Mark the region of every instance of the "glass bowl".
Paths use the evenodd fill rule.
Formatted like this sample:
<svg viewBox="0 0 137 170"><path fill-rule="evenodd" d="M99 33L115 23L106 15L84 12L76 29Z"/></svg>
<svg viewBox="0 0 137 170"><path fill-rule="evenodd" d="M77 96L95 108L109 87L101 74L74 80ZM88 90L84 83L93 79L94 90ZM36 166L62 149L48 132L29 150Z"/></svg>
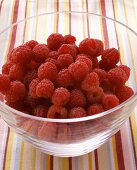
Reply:
<svg viewBox="0 0 137 170"><path fill-rule="evenodd" d="M110 18L91 13L74 12L62 11L64 12L52 13L45 13L22 20L8 27L0 33L0 65L1 67L6 60L7 53L13 48L20 45L29 40L34 39L41 43L46 41L47 37L54 32L58 32L64 35L70 33L77 37L77 44L86 37L90 37L100 39L104 42L106 48L113 47L119 49L121 56L121 63L128 65L131 69L131 74L128 85L132 87L135 93L130 99L116 107L108 111L103 112L99 114L82 118L70 119L53 119L36 117L20 112L9 107L2 100L0 103L0 112L2 117L9 126L14 129L17 134L21 135L23 139L31 143L32 145L46 153L57 156L76 156L84 154L94 150L104 143L119 130L122 124L128 119L136 104L137 98L136 82L137 60L135 61L137 57L136 49L137 39L137 33L125 25Z"/></svg>

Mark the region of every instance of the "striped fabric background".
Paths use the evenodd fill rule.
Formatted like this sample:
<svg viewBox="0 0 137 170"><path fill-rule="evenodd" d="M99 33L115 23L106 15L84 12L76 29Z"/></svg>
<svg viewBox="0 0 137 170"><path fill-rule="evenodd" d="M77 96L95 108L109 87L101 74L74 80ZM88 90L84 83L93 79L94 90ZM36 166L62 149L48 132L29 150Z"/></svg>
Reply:
<svg viewBox="0 0 137 170"><path fill-rule="evenodd" d="M79 157L69 158L64 158L54 157L43 153L39 151L34 148L29 144L25 142L11 130L7 126L1 118L0 121L0 170L136 170L137 168L137 108L131 115L130 119L126 122L118 133L114 136L106 143L96 150L91 153ZM71 10L76 11L83 11L92 12L108 16L124 23L129 26L137 32L137 0L0 0L0 32L5 28L11 24L27 17L35 15L41 13L55 11ZM25 33L25 38L29 37L30 32ZM10 41L14 41L16 44L14 37L10 36ZM9 50L13 46L9 45ZM129 48L131 43L128 43ZM134 62L137 63L137 60Z"/></svg>

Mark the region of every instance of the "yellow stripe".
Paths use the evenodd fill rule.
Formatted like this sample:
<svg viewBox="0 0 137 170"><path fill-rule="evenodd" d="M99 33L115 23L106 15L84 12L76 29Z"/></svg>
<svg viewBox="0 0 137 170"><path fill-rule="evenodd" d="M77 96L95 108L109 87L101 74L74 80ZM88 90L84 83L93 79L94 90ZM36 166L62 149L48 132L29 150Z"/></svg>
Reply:
<svg viewBox="0 0 137 170"><path fill-rule="evenodd" d="M33 148L32 153L32 170L35 170L36 166L36 150L37 149Z"/></svg>
<svg viewBox="0 0 137 170"><path fill-rule="evenodd" d="M55 13L54 16L54 31L56 34L57 30L57 21L58 15ZM58 12L57 11L57 0L54 0L54 12Z"/></svg>
<svg viewBox="0 0 137 170"><path fill-rule="evenodd" d="M115 165L114 163L115 167L115 170L119 170L118 166L118 162L116 150L116 146L115 137L113 135L112 140L113 150L113 154Z"/></svg>
<svg viewBox="0 0 137 170"><path fill-rule="evenodd" d="M6 56L4 61L8 60L7 59L7 54L8 54L11 41L13 28L11 28L10 33L8 40L8 43L6 51L6 55L4 56ZM10 23L11 25L13 21L14 9L15 4L15 0L14 1L12 5L12 11L11 15L8 16L11 16Z"/></svg>
<svg viewBox="0 0 137 170"><path fill-rule="evenodd" d="M13 130L10 130L9 134L8 145L7 150L6 157L5 170L9 170L10 168L11 163L12 153L13 144L14 134Z"/></svg>
<svg viewBox="0 0 137 170"><path fill-rule="evenodd" d="M89 170L92 170L92 152L88 154L88 158L89 166Z"/></svg>
<svg viewBox="0 0 137 170"><path fill-rule="evenodd" d="M136 154L136 158L137 156L137 127L136 123L135 119L136 121L135 114L136 113L132 113L130 117L131 121L131 125L132 129L134 142Z"/></svg>
<svg viewBox="0 0 137 170"><path fill-rule="evenodd" d="M69 170L69 159L67 158L61 158L62 166L62 170Z"/></svg>
<svg viewBox="0 0 137 170"><path fill-rule="evenodd" d="M29 25L29 20L27 20L26 23L25 34L24 38L24 42L26 42L28 39L28 35L30 24ZM30 16L30 2L27 2L27 8L26 13L26 17Z"/></svg>
<svg viewBox="0 0 137 170"><path fill-rule="evenodd" d="M20 164L19 162L20 166L19 164L19 170L22 170L23 159L24 147L24 142L22 142L20 155Z"/></svg>
<svg viewBox="0 0 137 170"><path fill-rule="evenodd" d="M46 170L50 170L50 158L51 156L47 154L46 155Z"/></svg>
<svg viewBox="0 0 137 170"><path fill-rule="evenodd" d="M64 21L65 21L63 25L64 27L63 26L63 31L64 35L69 34L69 21L70 17L69 19L69 14L63 14L64 16ZM69 0L67 0L64 2L64 6L63 10L68 11L69 11Z"/></svg>

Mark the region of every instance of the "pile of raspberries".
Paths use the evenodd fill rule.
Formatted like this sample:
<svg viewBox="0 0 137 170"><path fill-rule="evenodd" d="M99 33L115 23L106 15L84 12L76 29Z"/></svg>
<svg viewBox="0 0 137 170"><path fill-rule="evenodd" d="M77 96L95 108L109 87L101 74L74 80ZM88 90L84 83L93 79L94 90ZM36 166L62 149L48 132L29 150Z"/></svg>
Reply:
<svg viewBox="0 0 137 170"><path fill-rule="evenodd" d="M120 60L120 54L118 50L114 48L111 48L104 50L104 46L102 40L87 38L82 40L78 46L75 44L76 38L70 34L64 36L58 33L52 33L47 39L47 44L41 44L34 40L31 40L13 49L8 55L6 64L3 65L2 70L2 74L0 74L0 91L4 96L7 105L15 109L31 115L47 118L65 119L66 118L78 118L97 114L115 107L129 98L133 95L133 90L125 84L129 78L130 74L130 69L127 65L118 64Z"/></svg>

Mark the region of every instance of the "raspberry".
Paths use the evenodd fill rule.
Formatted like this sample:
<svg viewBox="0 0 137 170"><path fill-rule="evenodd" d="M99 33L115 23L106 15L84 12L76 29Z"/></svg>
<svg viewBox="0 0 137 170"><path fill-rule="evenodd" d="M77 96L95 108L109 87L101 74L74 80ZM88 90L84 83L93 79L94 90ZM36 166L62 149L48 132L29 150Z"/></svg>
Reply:
<svg viewBox="0 0 137 170"><path fill-rule="evenodd" d="M59 56L57 51L51 51L50 53L49 51L48 57L53 59L57 60L58 56Z"/></svg>
<svg viewBox="0 0 137 170"><path fill-rule="evenodd" d="M92 61L84 55L78 55L77 59L75 60L78 61L86 63L89 69L89 72L93 71L92 70Z"/></svg>
<svg viewBox="0 0 137 170"><path fill-rule="evenodd" d="M59 69L61 69L68 68L68 67L72 62L73 64L73 57L69 54L62 54L61 56L60 54L57 60L57 65Z"/></svg>
<svg viewBox="0 0 137 170"><path fill-rule="evenodd" d="M111 69L108 73L108 75L107 75L109 80L111 83L117 85L115 86L124 85L127 80L127 76L125 72L125 71L120 68L115 68Z"/></svg>
<svg viewBox="0 0 137 170"><path fill-rule="evenodd" d="M33 79L29 85L29 93L32 98L38 98L38 96L36 94L36 87L40 81L37 77L36 79Z"/></svg>
<svg viewBox="0 0 137 170"><path fill-rule="evenodd" d="M44 61L46 62L50 62L57 66L57 60L52 58L48 58Z"/></svg>
<svg viewBox="0 0 137 170"><path fill-rule="evenodd" d="M69 71L73 79L77 82L78 82L82 81L89 72L89 69L86 63L80 61L78 62L72 63L68 68Z"/></svg>
<svg viewBox="0 0 137 170"><path fill-rule="evenodd" d="M38 67L39 67L41 63L39 63L33 60L31 60L30 63L28 63L26 67L29 71L30 70L38 69Z"/></svg>
<svg viewBox="0 0 137 170"><path fill-rule="evenodd" d="M34 116L43 117L47 117L48 108L47 107L42 105L39 105L35 107L34 110L33 114Z"/></svg>
<svg viewBox="0 0 137 170"><path fill-rule="evenodd" d="M115 93L115 89L116 89L115 85L110 82L108 78L105 78L101 83L101 87L102 87L104 92L107 93Z"/></svg>
<svg viewBox="0 0 137 170"><path fill-rule="evenodd" d="M56 65L50 62L45 62L47 63L41 64L41 65L38 69L38 76L40 79L44 79L45 78L51 80L51 81L55 81L57 77L57 70Z"/></svg>
<svg viewBox="0 0 137 170"><path fill-rule="evenodd" d="M108 70L115 68L116 66L117 65L113 65L109 63L108 65L105 61L104 63L104 60L100 60L99 63L99 67L104 70L106 71L110 71Z"/></svg>
<svg viewBox="0 0 137 170"><path fill-rule="evenodd" d="M48 50L47 45L43 44L39 44L37 45L33 48L34 60L37 62L44 62L47 57L48 59L49 48Z"/></svg>
<svg viewBox="0 0 137 170"><path fill-rule="evenodd" d="M32 50L37 44L38 46L38 42L34 40L31 40L27 42L24 44L30 47Z"/></svg>
<svg viewBox="0 0 137 170"><path fill-rule="evenodd" d="M87 97L88 104L89 103L91 104L96 103L100 103L102 100L104 93L102 88L101 87L97 87L98 88L94 88L92 91L88 92L86 97Z"/></svg>
<svg viewBox="0 0 137 170"><path fill-rule="evenodd" d="M133 95L134 93L132 89L133 88L131 88L127 86L122 86L118 88L116 92L116 96L117 96L120 102L121 103L125 101Z"/></svg>
<svg viewBox="0 0 137 170"><path fill-rule="evenodd" d="M10 87L9 91L6 92L5 98L7 102L16 102L21 100L25 97L26 91L24 84L18 81L15 81L11 83L11 87Z"/></svg>
<svg viewBox="0 0 137 170"><path fill-rule="evenodd" d="M64 119L68 117L68 112L66 108L64 107L52 105L49 109L47 114L47 118L53 118L60 119Z"/></svg>
<svg viewBox="0 0 137 170"><path fill-rule="evenodd" d="M11 84L10 80L8 76L3 74L4 75L0 74L0 92L3 92L4 94L4 92L9 90L10 88L10 84Z"/></svg>
<svg viewBox="0 0 137 170"><path fill-rule="evenodd" d="M24 101L25 105L30 106L33 108L37 106L37 105L41 103L41 100L39 99L32 98L29 93L25 96ZM43 100L43 99L42 98L42 100Z"/></svg>
<svg viewBox="0 0 137 170"><path fill-rule="evenodd" d="M107 76L107 72L105 70L99 69L94 69L93 72L97 73L97 74L99 78L100 83L102 83L102 82Z"/></svg>
<svg viewBox="0 0 137 170"><path fill-rule="evenodd" d="M101 104L93 104L95 105L90 105L87 111L87 113L89 116L97 114L103 112L104 110Z"/></svg>
<svg viewBox="0 0 137 170"><path fill-rule="evenodd" d="M61 88L57 88L54 92L52 98L52 103L55 105L59 106L63 106L67 104L69 100L70 96L70 94L68 90L66 88L60 87Z"/></svg>
<svg viewBox="0 0 137 170"><path fill-rule="evenodd" d="M24 83L28 88L29 85L33 79L37 78L37 71L36 70L32 70L30 71L25 75L24 79Z"/></svg>
<svg viewBox="0 0 137 170"><path fill-rule="evenodd" d="M24 75L25 77L25 72L26 74L24 67L20 64L14 64L10 69L9 76L11 80L16 80L23 81Z"/></svg>
<svg viewBox="0 0 137 170"><path fill-rule="evenodd" d="M48 47L52 50L57 50L64 42L64 36L63 38L62 34L56 33L54 33L50 35L47 39L47 43Z"/></svg>
<svg viewBox="0 0 137 170"><path fill-rule="evenodd" d="M10 62L5 63L2 67L2 74L7 74L8 75L10 71L10 68L16 63Z"/></svg>
<svg viewBox="0 0 137 170"><path fill-rule="evenodd" d="M86 105L86 99L83 93L81 93L83 92L77 89L73 89L70 94L70 98L69 103L68 102L69 107L73 108L74 107L85 107Z"/></svg>
<svg viewBox="0 0 137 170"><path fill-rule="evenodd" d="M81 107L76 107L70 110L69 118L78 118L87 116L86 113L86 111Z"/></svg>
<svg viewBox="0 0 137 170"><path fill-rule="evenodd" d="M124 71L125 71L125 72L127 76L127 81L129 79L130 75L130 68L128 66L124 65L121 65L117 67L121 69Z"/></svg>
<svg viewBox="0 0 137 170"><path fill-rule="evenodd" d="M120 58L120 54L118 50L114 48L112 48L104 50L101 57L103 61L105 64L106 65L115 65L119 62Z"/></svg>
<svg viewBox="0 0 137 170"><path fill-rule="evenodd" d="M90 55L93 57L96 57L102 54L104 46L103 48L103 42L101 40L93 39L85 38L87 39L84 39L81 43L80 41L79 48L80 53L82 53Z"/></svg>
<svg viewBox="0 0 137 170"><path fill-rule="evenodd" d="M36 95L39 97L47 98L51 97L54 91L54 85L51 81L47 79L43 79L42 81L37 84L36 89Z"/></svg>
<svg viewBox="0 0 137 170"><path fill-rule="evenodd" d="M8 102L4 103L6 104L12 108L19 111L22 111L24 108L22 101L18 101L16 102Z"/></svg>
<svg viewBox="0 0 137 170"><path fill-rule="evenodd" d="M98 86L99 88L99 79L98 75L94 72L93 72L89 74L85 77L85 78L81 85L81 88L84 90L89 92L90 91L93 89L97 88Z"/></svg>
<svg viewBox="0 0 137 170"><path fill-rule="evenodd" d="M98 68L99 68L99 65L98 58L92 58L92 67L93 69Z"/></svg>
<svg viewBox="0 0 137 170"><path fill-rule="evenodd" d="M64 44L58 49L58 53L61 54L69 54L73 57L77 56L76 55L76 49L74 45L70 44Z"/></svg>
<svg viewBox="0 0 137 170"><path fill-rule="evenodd" d="M102 100L102 104L104 109L107 110L111 109L117 106L118 104L119 106L119 100L115 95L111 94L105 94Z"/></svg>
<svg viewBox="0 0 137 170"><path fill-rule="evenodd" d="M19 63L25 65L30 62L32 57L32 53L31 48L26 45L22 45L14 49L10 56L10 60L15 63Z"/></svg>
<svg viewBox="0 0 137 170"><path fill-rule="evenodd" d="M66 44L75 44L76 38L76 37L69 34L64 36L64 40Z"/></svg>
<svg viewBox="0 0 137 170"><path fill-rule="evenodd" d="M62 87L68 87L73 85L73 81L71 75L68 70L69 69L62 69L58 74L56 82L57 84L57 86Z"/></svg>

